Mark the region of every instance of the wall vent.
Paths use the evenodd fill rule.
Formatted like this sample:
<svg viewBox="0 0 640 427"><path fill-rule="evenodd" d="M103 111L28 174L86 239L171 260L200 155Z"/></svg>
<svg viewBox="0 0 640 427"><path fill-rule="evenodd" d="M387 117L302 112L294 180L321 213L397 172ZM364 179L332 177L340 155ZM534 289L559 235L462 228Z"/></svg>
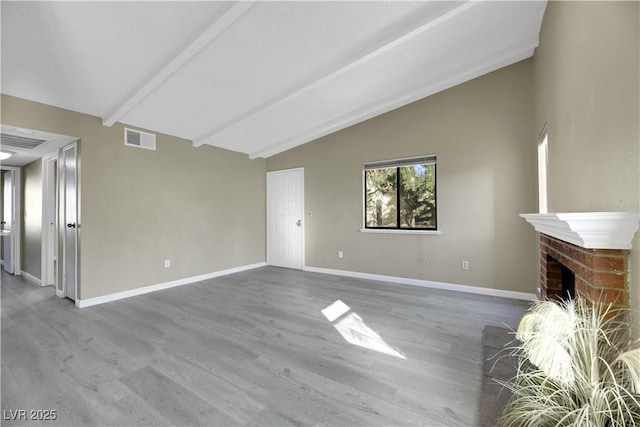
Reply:
<svg viewBox="0 0 640 427"><path fill-rule="evenodd" d="M150 150L156 150L156 135L136 130L125 128L124 143L127 146L149 149Z"/></svg>
<svg viewBox="0 0 640 427"><path fill-rule="evenodd" d="M31 150L38 148L41 145L46 142L46 139L40 139L21 136L2 132L0 135L1 137L0 142L2 146L24 149Z"/></svg>

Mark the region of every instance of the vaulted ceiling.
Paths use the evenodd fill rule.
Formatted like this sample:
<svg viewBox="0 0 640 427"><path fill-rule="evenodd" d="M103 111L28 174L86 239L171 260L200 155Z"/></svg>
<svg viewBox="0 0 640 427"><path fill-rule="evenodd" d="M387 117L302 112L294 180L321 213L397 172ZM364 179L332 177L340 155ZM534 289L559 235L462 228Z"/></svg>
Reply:
<svg viewBox="0 0 640 427"><path fill-rule="evenodd" d="M195 146L208 144L248 154L252 157L267 157L378 115L531 56L537 43L546 1L430 1L414 2L386 1L336 2L8 2L2 1L2 93L101 117L105 127L119 122L192 140Z"/></svg>

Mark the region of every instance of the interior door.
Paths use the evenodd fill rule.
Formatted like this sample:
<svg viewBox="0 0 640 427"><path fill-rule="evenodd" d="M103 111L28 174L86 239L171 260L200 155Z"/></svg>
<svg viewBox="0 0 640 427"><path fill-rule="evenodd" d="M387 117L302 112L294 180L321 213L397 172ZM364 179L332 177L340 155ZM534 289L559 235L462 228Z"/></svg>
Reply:
<svg viewBox="0 0 640 427"><path fill-rule="evenodd" d="M75 301L77 292L77 257L78 235L77 212L77 195L78 197L77 184L78 177L77 170L77 144L73 143L63 149L63 161L64 179L63 183L64 197L64 206L63 271L64 296Z"/></svg>
<svg viewBox="0 0 640 427"><path fill-rule="evenodd" d="M14 262L13 245L15 222L13 215L14 191L14 171L3 171L4 178L3 193L3 210L2 229L1 233L2 237L3 253L3 269L9 273L14 274Z"/></svg>
<svg viewBox="0 0 640 427"><path fill-rule="evenodd" d="M271 265L299 269L303 268L304 261L303 244L304 239L303 208L303 169L295 169L267 173L267 190L268 198L267 202L268 224L268 262Z"/></svg>

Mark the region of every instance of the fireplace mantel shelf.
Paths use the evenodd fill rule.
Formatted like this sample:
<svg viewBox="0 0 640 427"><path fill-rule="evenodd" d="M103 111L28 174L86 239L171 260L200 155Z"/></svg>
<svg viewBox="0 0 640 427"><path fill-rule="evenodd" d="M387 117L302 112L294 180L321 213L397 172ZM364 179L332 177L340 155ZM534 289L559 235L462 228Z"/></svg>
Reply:
<svg viewBox="0 0 640 427"><path fill-rule="evenodd" d="M593 249L631 249L633 237L640 225L640 212L581 212L579 213L520 214L520 216L532 224L536 231L584 248Z"/></svg>

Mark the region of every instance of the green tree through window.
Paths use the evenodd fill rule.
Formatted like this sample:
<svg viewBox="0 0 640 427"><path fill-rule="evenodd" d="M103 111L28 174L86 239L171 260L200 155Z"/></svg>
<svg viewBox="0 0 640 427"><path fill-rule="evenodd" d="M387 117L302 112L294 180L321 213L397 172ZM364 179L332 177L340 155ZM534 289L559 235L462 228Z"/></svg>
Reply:
<svg viewBox="0 0 640 427"><path fill-rule="evenodd" d="M436 201L436 167L435 156L401 160L371 163L365 164L365 228L424 230L437 230Z"/></svg>

